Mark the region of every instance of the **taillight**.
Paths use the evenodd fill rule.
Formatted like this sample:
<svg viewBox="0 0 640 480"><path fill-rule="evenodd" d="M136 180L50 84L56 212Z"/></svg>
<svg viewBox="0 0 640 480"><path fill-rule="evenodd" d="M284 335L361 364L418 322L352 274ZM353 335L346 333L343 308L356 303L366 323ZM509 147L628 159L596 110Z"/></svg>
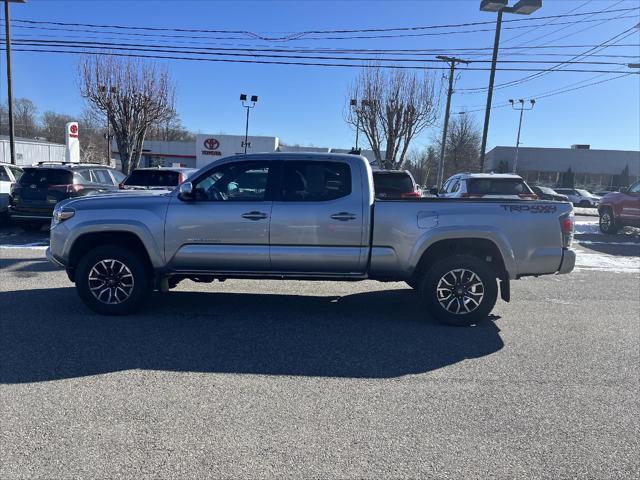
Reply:
<svg viewBox="0 0 640 480"><path fill-rule="evenodd" d="M405 192L400 195L402 199L403 198L421 198L421 196L419 192L415 191L410 191L412 192Z"/></svg>
<svg viewBox="0 0 640 480"><path fill-rule="evenodd" d="M560 218L560 224L562 235L562 243L564 248L569 248L572 242L575 229L575 225L574 216L572 212L561 217Z"/></svg>
<svg viewBox="0 0 640 480"><path fill-rule="evenodd" d="M179 184L183 183L185 179L183 173L179 173L179 180L178 184Z"/></svg>
<svg viewBox="0 0 640 480"><path fill-rule="evenodd" d="M84 187L83 185L71 184L66 186L66 192L69 193L76 193L84 189Z"/></svg>
<svg viewBox="0 0 640 480"><path fill-rule="evenodd" d="M527 199L536 200L539 198L537 194L533 193L521 193L517 195L523 199Z"/></svg>

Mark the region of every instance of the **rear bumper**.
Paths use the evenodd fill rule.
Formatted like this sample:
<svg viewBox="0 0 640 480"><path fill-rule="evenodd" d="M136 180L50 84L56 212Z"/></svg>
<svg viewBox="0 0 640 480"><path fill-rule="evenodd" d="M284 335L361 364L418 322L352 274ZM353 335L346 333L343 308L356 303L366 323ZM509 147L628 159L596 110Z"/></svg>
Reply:
<svg viewBox="0 0 640 480"><path fill-rule="evenodd" d="M560 267L557 273L560 274L565 274L569 273L574 270L576 259L576 251L569 249L563 249L563 255Z"/></svg>

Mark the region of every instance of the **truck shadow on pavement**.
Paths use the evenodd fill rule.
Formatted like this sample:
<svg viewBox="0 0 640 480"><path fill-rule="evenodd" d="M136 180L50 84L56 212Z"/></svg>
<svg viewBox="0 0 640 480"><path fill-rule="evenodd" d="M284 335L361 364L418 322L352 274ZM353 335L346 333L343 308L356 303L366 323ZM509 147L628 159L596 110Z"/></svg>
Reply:
<svg viewBox="0 0 640 480"><path fill-rule="evenodd" d="M82 305L72 287L0 292L0 383L26 383L71 378L135 369L194 372L364 378L385 378L424 373L465 360L492 354L504 347L498 329L491 319L473 328L456 328L444 326L422 316L414 292L409 289L368 292L338 297L267 294L171 292L165 295L154 294L141 314L125 317L104 317L93 314Z"/></svg>

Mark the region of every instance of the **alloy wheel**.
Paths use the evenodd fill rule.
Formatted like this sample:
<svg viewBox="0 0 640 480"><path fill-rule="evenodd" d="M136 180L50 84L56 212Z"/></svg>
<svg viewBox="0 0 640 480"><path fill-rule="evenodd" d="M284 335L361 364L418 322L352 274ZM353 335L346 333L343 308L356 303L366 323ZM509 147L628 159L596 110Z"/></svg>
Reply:
<svg viewBox="0 0 640 480"><path fill-rule="evenodd" d="M474 311L479 307L483 300L485 291L483 282L475 272L467 269L456 269L448 272L441 277L437 285L437 299L440 305L447 311L454 314L462 315L470 313Z"/></svg>
<svg viewBox="0 0 640 480"><path fill-rule="evenodd" d="M98 262L91 268L88 278L89 284L89 289L93 296L100 302L111 305L124 303L131 296L134 286L134 277L129 267L119 260L113 259L106 259Z"/></svg>

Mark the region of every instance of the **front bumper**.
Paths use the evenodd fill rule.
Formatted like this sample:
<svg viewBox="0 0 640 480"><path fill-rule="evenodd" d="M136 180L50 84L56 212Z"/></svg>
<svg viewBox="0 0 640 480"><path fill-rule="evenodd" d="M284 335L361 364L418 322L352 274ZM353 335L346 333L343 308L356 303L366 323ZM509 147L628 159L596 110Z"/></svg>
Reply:
<svg viewBox="0 0 640 480"><path fill-rule="evenodd" d="M569 249L563 249L563 255L560 267L557 273L560 274L565 274L569 273L574 270L576 259L576 251Z"/></svg>
<svg viewBox="0 0 640 480"><path fill-rule="evenodd" d="M52 263L58 266L65 268L66 266L59 260L54 256L51 250L51 246L46 249L46 258Z"/></svg>

